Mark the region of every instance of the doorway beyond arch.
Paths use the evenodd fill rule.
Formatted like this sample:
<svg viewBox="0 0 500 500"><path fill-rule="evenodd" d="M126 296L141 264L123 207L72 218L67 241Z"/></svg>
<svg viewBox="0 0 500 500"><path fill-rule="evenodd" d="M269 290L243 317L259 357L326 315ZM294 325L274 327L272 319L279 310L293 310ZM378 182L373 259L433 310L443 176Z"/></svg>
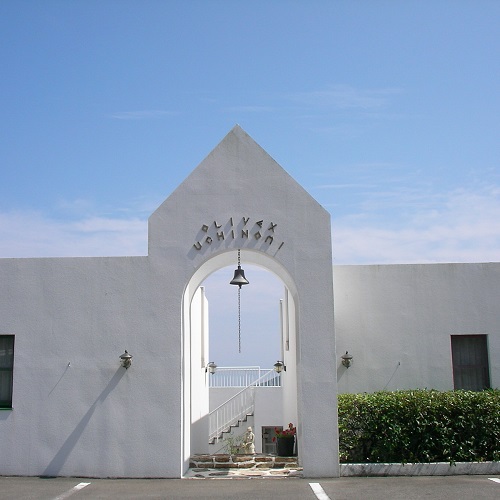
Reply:
<svg viewBox="0 0 500 500"><path fill-rule="evenodd" d="M209 275L236 262L236 250L229 250L212 256L200 265L187 284L183 296L182 365L183 451L182 455L183 459L182 470L184 474L188 470L191 453L204 452L204 446L208 446L208 420L209 406L207 373L204 365L209 361L204 358L200 345L208 344L208 310L203 291L199 291L199 287ZM282 304L282 341L284 345L284 361L287 367L286 377L283 377L283 414L286 421L298 422L297 397L297 350L296 333L297 290L294 282L287 270L275 259L257 250L241 249L241 261L245 264L251 264L261 267L277 276L284 284L285 294Z"/></svg>

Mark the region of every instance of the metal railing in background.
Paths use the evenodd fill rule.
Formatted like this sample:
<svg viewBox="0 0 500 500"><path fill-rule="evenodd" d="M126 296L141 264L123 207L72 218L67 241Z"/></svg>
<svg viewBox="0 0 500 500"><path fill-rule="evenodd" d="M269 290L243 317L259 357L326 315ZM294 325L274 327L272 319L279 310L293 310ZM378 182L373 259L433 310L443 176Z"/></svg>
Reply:
<svg viewBox="0 0 500 500"><path fill-rule="evenodd" d="M258 386L263 387L281 387L281 376L273 369L263 369L258 366L250 366L246 367L218 367L215 373L209 376L209 387L214 388L246 387L253 384L258 381Z"/></svg>

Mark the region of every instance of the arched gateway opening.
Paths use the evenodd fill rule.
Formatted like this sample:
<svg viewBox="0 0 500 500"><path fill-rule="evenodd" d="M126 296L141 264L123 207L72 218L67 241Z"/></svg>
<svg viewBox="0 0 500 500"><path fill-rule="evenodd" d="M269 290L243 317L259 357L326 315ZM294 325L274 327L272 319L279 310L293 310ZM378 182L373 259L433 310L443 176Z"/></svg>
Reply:
<svg viewBox="0 0 500 500"><path fill-rule="evenodd" d="M334 477L339 475L337 418L337 392L333 297L333 278L330 215L237 125L149 218L149 252L148 265L154 278L153 285L161 294L165 356L169 369L168 399L165 403L170 432L165 437L169 446L168 474L174 477L185 472L189 465L190 454L206 434L204 419L208 403L207 392L199 393L201 387L206 387L206 374L203 367L209 359L203 359L201 344L206 318L194 308L202 309L204 302L195 292L207 276L218 269L235 264L239 249L243 262L263 267L278 276L286 286L288 307L285 317L289 331L289 346L286 375L294 413L290 420L297 424L300 463L308 477Z"/></svg>
<svg viewBox="0 0 500 500"><path fill-rule="evenodd" d="M209 438L213 430L209 414L209 372L206 367L211 359L208 350L208 311L199 287L210 274L235 262L235 251L226 251L208 259L193 275L186 288L183 299L183 377L184 421L183 440L184 458L187 462L193 453L210 453ZM281 311L281 337L283 361L288 370L281 375L280 400L280 407L269 423L280 426L285 422L293 422L301 426L298 420L297 399L297 378L296 305L297 293L295 285L290 275L276 259L254 250L241 251L242 262L259 266L271 272L284 283L284 298ZM259 423L264 417L257 414L254 419ZM260 407L260 414L265 413L266 408Z"/></svg>
<svg viewBox="0 0 500 500"><path fill-rule="evenodd" d="M202 286L209 305L209 351L211 360L219 367L258 366L271 369L277 361L283 358L280 335L282 318L281 311L285 296L285 285L279 277L265 268L252 264L241 262L248 284L239 289L237 285L231 284L237 265L236 261L232 266L225 267L214 272L203 281ZM220 387L223 383L222 379L228 371L217 369L215 376L210 377L212 387Z"/></svg>

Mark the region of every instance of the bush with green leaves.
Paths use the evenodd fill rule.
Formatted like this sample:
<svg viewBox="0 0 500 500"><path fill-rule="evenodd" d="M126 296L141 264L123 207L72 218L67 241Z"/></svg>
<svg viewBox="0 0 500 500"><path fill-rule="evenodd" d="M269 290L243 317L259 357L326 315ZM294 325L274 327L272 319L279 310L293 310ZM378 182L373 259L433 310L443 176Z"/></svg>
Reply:
<svg viewBox="0 0 500 500"><path fill-rule="evenodd" d="M234 436L230 434L229 436L224 439L224 448L225 452L231 455L243 453L245 451L243 443L244 435Z"/></svg>
<svg viewBox="0 0 500 500"><path fill-rule="evenodd" d="M500 390L487 390L479 392L463 391L408 390L402 391L339 395L339 428L340 462L345 463L406 463L500 461Z"/></svg>

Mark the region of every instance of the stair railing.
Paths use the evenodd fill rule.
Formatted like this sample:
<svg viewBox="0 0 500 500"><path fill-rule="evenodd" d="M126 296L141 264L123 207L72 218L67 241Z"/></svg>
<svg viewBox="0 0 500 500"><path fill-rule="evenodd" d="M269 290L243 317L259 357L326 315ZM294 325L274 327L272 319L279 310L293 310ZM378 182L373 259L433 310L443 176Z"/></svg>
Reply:
<svg viewBox="0 0 500 500"><path fill-rule="evenodd" d="M269 380L269 375L266 371L266 373L241 390L225 402L220 405L209 413L209 443L217 442L221 439L223 432L229 432L232 426L235 427L248 416L254 414L255 400L255 388L262 385Z"/></svg>

